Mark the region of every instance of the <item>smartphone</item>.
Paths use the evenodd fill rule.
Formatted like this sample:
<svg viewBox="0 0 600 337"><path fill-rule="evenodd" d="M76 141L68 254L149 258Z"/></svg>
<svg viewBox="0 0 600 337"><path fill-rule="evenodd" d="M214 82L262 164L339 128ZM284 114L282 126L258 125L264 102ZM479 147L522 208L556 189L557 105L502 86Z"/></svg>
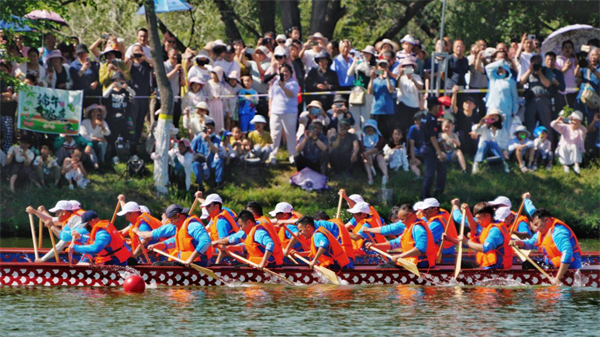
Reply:
<svg viewBox="0 0 600 337"><path fill-rule="evenodd" d="M343 107L343 103L335 103L334 106L339 109Z"/></svg>
<svg viewBox="0 0 600 337"><path fill-rule="evenodd" d="M182 58L182 57L179 53L177 56L177 64L181 64Z"/></svg>
<svg viewBox="0 0 600 337"><path fill-rule="evenodd" d="M281 74L279 76L280 81L284 82L285 80L284 81L284 76L285 75Z"/></svg>
<svg viewBox="0 0 600 337"><path fill-rule="evenodd" d="M536 40L536 35L532 34L529 34L527 37L528 40Z"/></svg>
<svg viewBox="0 0 600 337"><path fill-rule="evenodd" d="M582 45L580 49L583 52L589 53L590 49L590 46L588 45Z"/></svg>
<svg viewBox="0 0 600 337"><path fill-rule="evenodd" d="M110 38L110 34L106 33L103 33L101 36L103 40L108 40Z"/></svg>
<svg viewBox="0 0 600 337"><path fill-rule="evenodd" d="M379 75L383 74L383 70L377 70L376 69L375 74Z"/></svg>
<svg viewBox="0 0 600 337"><path fill-rule="evenodd" d="M404 68L403 72L405 75L414 74L414 68L410 66L405 68Z"/></svg>
<svg viewBox="0 0 600 337"><path fill-rule="evenodd" d="M571 122L571 118L565 117L564 119L563 117L563 122L566 124L570 124Z"/></svg>

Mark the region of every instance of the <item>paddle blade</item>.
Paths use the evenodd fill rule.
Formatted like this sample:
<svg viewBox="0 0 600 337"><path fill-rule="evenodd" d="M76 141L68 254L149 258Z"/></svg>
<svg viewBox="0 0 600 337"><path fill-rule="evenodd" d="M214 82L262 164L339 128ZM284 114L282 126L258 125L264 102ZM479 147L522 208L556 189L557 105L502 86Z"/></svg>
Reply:
<svg viewBox="0 0 600 337"><path fill-rule="evenodd" d="M410 272L414 274L418 277L420 277L420 273L416 265L415 264L404 259L399 258L396 263L397 265L401 266Z"/></svg>
<svg viewBox="0 0 600 337"><path fill-rule="evenodd" d="M192 264L189 265L194 269L216 280L219 280L219 277L211 270L207 268L202 267L192 263Z"/></svg>
<svg viewBox="0 0 600 337"><path fill-rule="evenodd" d="M336 285L340 285L340 283L338 279L336 274L331 270L330 269L318 266L315 266L315 269L327 278L331 283Z"/></svg>

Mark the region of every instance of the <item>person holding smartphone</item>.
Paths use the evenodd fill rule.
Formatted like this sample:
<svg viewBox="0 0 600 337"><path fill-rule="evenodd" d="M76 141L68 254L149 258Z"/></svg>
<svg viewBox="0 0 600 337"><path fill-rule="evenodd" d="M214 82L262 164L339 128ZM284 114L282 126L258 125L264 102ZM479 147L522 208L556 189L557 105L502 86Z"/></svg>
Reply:
<svg viewBox="0 0 600 337"><path fill-rule="evenodd" d="M524 33L520 44L515 54L514 58L518 67L518 78L521 78L526 71L530 68L530 61L533 56L536 55L534 48L535 48L534 41L537 37L533 34Z"/></svg>
<svg viewBox="0 0 600 337"><path fill-rule="evenodd" d="M416 61L412 56L407 56L401 61L399 73L397 98L398 104L396 110L395 109L396 118L403 133L406 133L412 124L413 117L419 110L419 90L424 89L423 81L419 75L414 72L417 67Z"/></svg>
<svg viewBox="0 0 600 337"><path fill-rule="evenodd" d="M390 75L389 68L389 62L385 59L379 59L377 62L377 68L372 70L371 75L371 80L368 87L368 93L373 95L373 103L371 109L371 118L376 120L378 124L384 140L390 137L395 126L394 109L394 99L393 95L396 85L396 80Z"/></svg>

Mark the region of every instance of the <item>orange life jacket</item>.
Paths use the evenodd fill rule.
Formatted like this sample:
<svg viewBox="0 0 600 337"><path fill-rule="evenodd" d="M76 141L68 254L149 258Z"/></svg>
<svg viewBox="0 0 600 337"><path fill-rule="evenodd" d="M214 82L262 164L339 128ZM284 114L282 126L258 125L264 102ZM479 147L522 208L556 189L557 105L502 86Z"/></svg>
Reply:
<svg viewBox="0 0 600 337"><path fill-rule="evenodd" d="M339 233L338 240L340 243L346 254L351 260L355 260L355 253L353 245L353 241L350 236L348 230L340 219L335 218L327 220L337 225Z"/></svg>
<svg viewBox="0 0 600 337"><path fill-rule="evenodd" d="M336 262L342 268L350 263L350 261L344 250L340 244L337 240L329 231L322 227L319 227L315 232L321 233L325 235L329 242L329 247L327 251L331 257L327 256L323 254L318 259L319 266L324 267L328 267ZM314 258L318 250L315 245L314 232L311 243L310 257Z"/></svg>
<svg viewBox="0 0 600 337"><path fill-rule="evenodd" d="M131 239L131 245L134 253L138 246L141 240L135 239L136 235L133 231L133 229L138 228L141 224L142 221L146 222L150 226L152 230L154 230L162 226L162 222L156 218L146 213L142 213L137 219L134 224L131 225L129 229L128 234Z"/></svg>
<svg viewBox="0 0 600 337"><path fill-rule="evenodd" d="M479 237L479 243L484 244L489 233L492 228L498 228L501 232L504 241L502 246L488 252L489 253L476 252L476 261L480 267L485 267L494 266L498 261L498 255L502 255L503 259L502 269L506 270L511 268L513 263L513 251L509 244L511 240L508 229L505 223L501 222L502 223L493 223L483 229Z"/></svg>
<svg viewBox="0 0 600 337"><path fill-rule="evenodd" d="M188 217L177 231L175 237L175 249L171 251L171 254L177 256L182 260L186 261L193 253L196 249L192 242L193 238L188 232L188 225L192 222L197 222L204 226L200 219L194 215ZM213 249L214 248L210 247L205 254L208 259L212 258ZM201 257L197 257L194 261L199 261Z"/></svg>
<svg viewBox="0 0 600 337"><path fill-rule="evenodd" d="M73 217L77 216L81 217L82 214L86 212L85 211L80 209L81 210L73 211L72 210L71 214L62 220L60 217L59 220L61 223L61 228L65 228L64 227Z"/></svg>
<svg viewBox="0 0 600 337"><path fill-rule="evenodd" d="M260 251L259 247L263 246L254 240L254 236L257 229L261 228L266 230L273 241L274 242L274 246L272 254L274 258L277 265L282 265L284 256L283 255L283 250L280 242L274 230L262 224L256 224L251 230L247 237L245 241L245 247L248 253L248 260L249 260L257 264L261 263L264 256L264 253Z"/></svg>
<svg viewBox="0 0 600 337"><path fill-rule="evenodd" d="M417 264L422 261L428 261L430 267L436 266L435 264L439 247L435 243L431 232L427 224L423 220L419 219L407 226L404 233L401 237L401 247L403 252L407 252L415 247L415 243L414 238L412 232L413 226L422 226L426 230L427 236L427 247L426 251L425 256L421 255L417 257L410 257L404 258L407 260L415 264Z"/></svg>
<svg viewBox="0 0 600 337"><path fill-rule="evenodd" d="M458 236L457 232L456 227L452 218L449 213L444 211L445 212L441 212L429 219L428 224L429 225L436 220L440 222L443 226L446 233L450 236L455 238ZM454 244L447 240L445 240L442 249L446 249L450 248L454 246ZM447 227L447 232L446 230Z"/></svg>
<svg viewBox="0 0 600 337"><path fill-rule="evenodd" d="M372 219L373 217L375 221L378 225L378 227L384 226L383 225L381 218L378 212L374 207L370 205L369 207L370 211L370 215Z"/></svg>
<svg viewBox="0 0 600 337"><path fill-rule="evenodd" d="M358 234L363 225L367 223L373 228L379 228L381 222L378 216L372 216L362 220L353 228L353 233ZM352 242L355 254L355 256L362 255L367 255L362 249L365 239L360 239ZM375 242L373 243L382 243L388 241L380 234L372 234L370 233L366 236L372 236Z"/></svg>
<svg viewBox="0 0 600 337"><path fill-rule="evenodd" d="M220 239L218 234L217 225L217 221L221 218L225 219L232 227L232 232L229 233L229 235L239 231L239 227L235 220L228 210L224 209L222 211L211 219L210 231L209 233L212 241Z"/></svg>
<svg viewBox="0 0 600 337"><path fill-rule="evenodd" d="M568 229L570 233L570 238L574 238L576 245L573 250L573 253L581 253L581 249L577 238L571 228L561 221L553 217L553 223L543 237L540 232L540 234L538 237L538 245L540 249L551 263L557 268L559 268L561 264L562 253L556 246L552 237L553 231L556 225L561 225ZM568 262L570 263L574 261L574 257Z"/></svg>
<svg viewBox="0 0 600 337"><path fill-rule="evenodd" d="M292 231L286 226L289 224L283 224L279 230L278 237L281 243L283 249L287 248L292 238L287 238L287 230ZM308 251L310 248L310 242L301 235L297 234L298 241L300 242L303 251ZM293 212L291 217L287 220L293 220L298 219L302 217L299 213Z"/></svg>
<svg viewBox="0 0 600 337"><path fill-rule="evenodd" d="M516 221L512 220L515 222L509 227L510 231L514 232L518 232L518 227L521 222L524 222L529 225L529 219L525 216L520 214ZM514 215L512 216L516 216L516 212L512 211L510 212Z"/></svg>
<svg viewBox="0 0 600 337"><path fill-rule="evenodd" d="M96 223L90 234L89 244L93 244L97 233L101 229L105 230L110 235L111 239L110 243L100 252L96 254L95 263L98 264L103 264L115 258L121 263L125 263L128 259L133 257L132 253L128 250L124 241L115 227L107 220L101 220Z"/></svg>

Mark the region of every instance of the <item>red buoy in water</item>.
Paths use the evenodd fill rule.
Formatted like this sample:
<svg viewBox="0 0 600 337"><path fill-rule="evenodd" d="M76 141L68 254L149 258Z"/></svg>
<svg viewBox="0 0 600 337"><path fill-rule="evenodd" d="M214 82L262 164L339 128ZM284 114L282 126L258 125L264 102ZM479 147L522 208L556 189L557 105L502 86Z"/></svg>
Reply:
<svg viewBox="0 0 600 337"><path fill-rule="evenodd" d="M145 291L146 285L143 279L138 275L133 274L127 277L123 285L123 288L125 292L139 293L143 293Z"/></svg>

